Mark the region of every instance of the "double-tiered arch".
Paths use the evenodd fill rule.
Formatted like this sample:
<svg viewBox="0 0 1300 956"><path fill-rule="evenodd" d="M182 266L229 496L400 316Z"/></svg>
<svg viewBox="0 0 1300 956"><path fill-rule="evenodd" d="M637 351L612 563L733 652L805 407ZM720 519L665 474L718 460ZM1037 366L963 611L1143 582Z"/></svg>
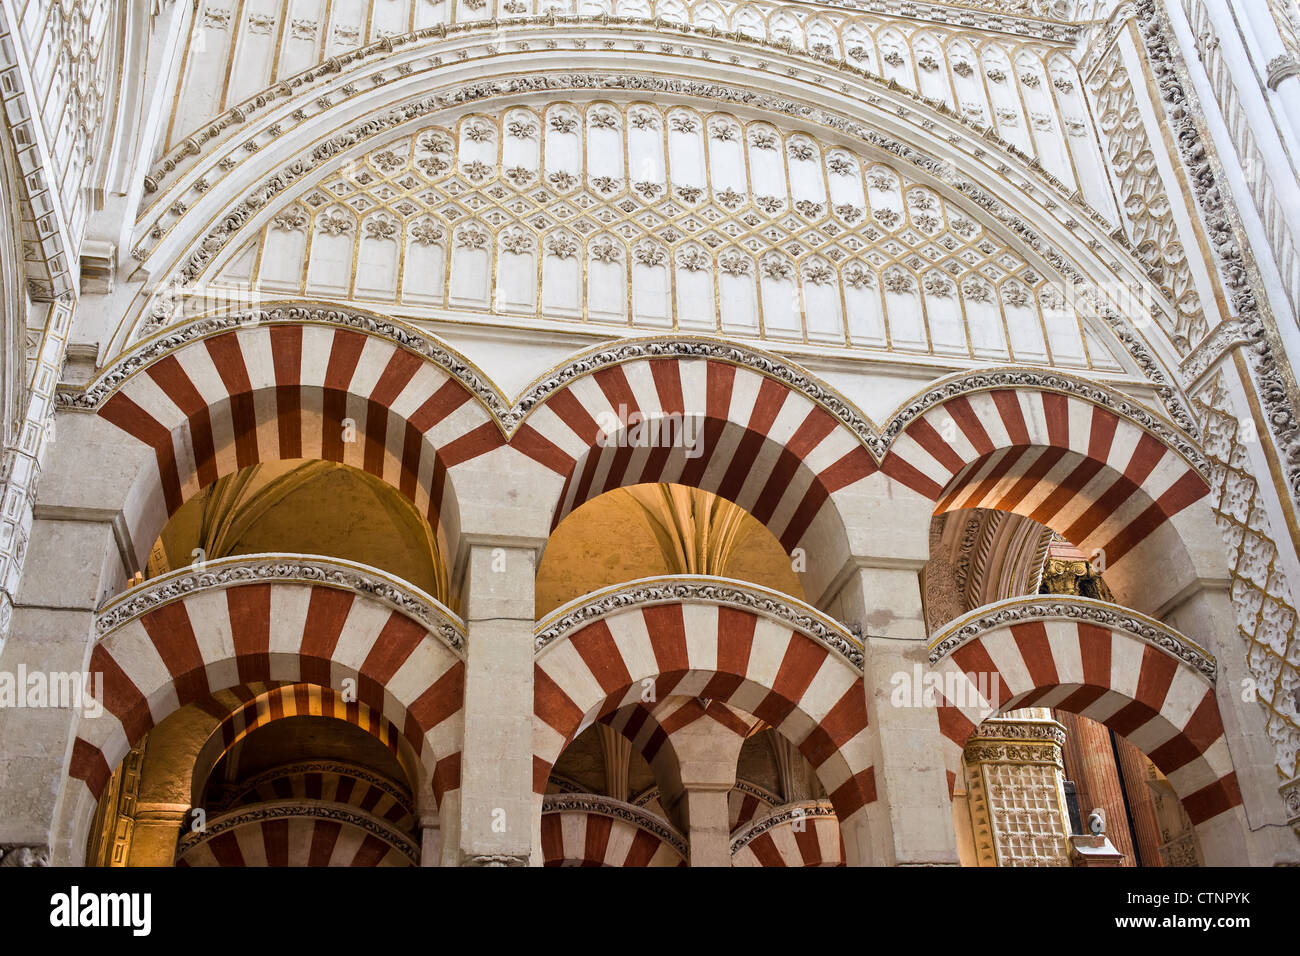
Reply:
<svg viewBox="0 0 1300 956"><path fill-rule="evenodd" d="M726 703L761 719L796 744L817 773L835 807L842 826L855 834L846 840L851 860L864 863L870 854L868 828L876 791L863 682L861 645L817 611L783 596L724 579L674 576L615 587L562 609L537 626L534 680L534 791L540 801L551 769L563 749L589 722L650 696L656 700L675 695L702 697Z"/></svg>
<svg viewBox="0 0 1300 956"><path fill-rule="evenodd" d="M460 521L449 470L504 443L498 422L504 401L470 361L415 329L366 313L303 303L198 318L136 347L103 370L83 391L61 393L63 406L94 413L152 451L153 463L138 475L127 500L126 523L141 565L168 519L190 498L223 476L260 462L314 458L349 465L375 476L405 496L433 528L444 561L453 558Z"/></svg>
<svg viewBox="0 0 1300 956"><path fill-rule="evenodd" d="M1211 861L1227 862L1240 847L1231 835L1245 823L1241 794L1229 752L1216 694L1217 665L1214 657L1171 628L1135 612L1086 598L1047 595L1014 599L982 607L944 627L932 640L928 659L939 684L936 694L940 728L947 741L950 785L967 740L984 718L1021 707L1056 707L1102 723L1143 750L1168 779L1202 838L1203 847Z"/></svg>
<svg viewBox="0 0 1300 956"><path fill-rule="evenodd" d="M885 426L890 441L881 471L935 503L935 514L982 507L1023 515L1045 525L1093 557L1123 605L1151 607L1146 569L1164 560L1171 576L1188 573L1192 561L1179 516L1210 491L1207 459L1189 437L1146 408L1103 386L1057 373L1008 368L957 374L932 385Z"/></svg>
<svg viewBox="0 0 1300 956"><path fill-rule="evenodd" d="M327 559L272 555L223 560L153 579L110 602L97 616L97 637L88 668L103 678L96 692L104 713L78 722L68 775L83 784L76 799L94 804L106 788L114 768L146 732L184 705L203 703L224 689L246 684L308 683L344 692L399 729L421 766L420 790L427 780L440 807L460 786L465 629L460 619L432 598L367 568Z"/></svg>

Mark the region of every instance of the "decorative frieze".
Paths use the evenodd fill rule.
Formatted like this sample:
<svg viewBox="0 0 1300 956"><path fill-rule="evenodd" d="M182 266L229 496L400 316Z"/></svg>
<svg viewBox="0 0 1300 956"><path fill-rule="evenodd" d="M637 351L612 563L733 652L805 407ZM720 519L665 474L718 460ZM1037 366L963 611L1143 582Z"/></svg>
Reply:
<svg viewBox="0 0 1300 956"><path fill-rule="evenodd" d="M1221 185L1222 176L1212 144L1204 142L1195 117L1200 113L1183 67L1171 45L1172 28L1154 0L1140 0L1135 4L1142 43L1182 162L1220 270L1221 282L1252 344L1244 350L1284 474L1293 507L1300 506L1300 422L1296 414L1296 385L1265 298L1256 291L1263 288L1263 281L1244 242L1230 190Z"/></svg>
<svg viewBox="0 0 1300 956"><path fill-rule="evenodd" d="M779 826L797 821L809 820L813 818L836 818L836 814L830 801L806 801L795 804L782 806L753 822L731 838L729 852L733 855L760 836Z"/></svg>

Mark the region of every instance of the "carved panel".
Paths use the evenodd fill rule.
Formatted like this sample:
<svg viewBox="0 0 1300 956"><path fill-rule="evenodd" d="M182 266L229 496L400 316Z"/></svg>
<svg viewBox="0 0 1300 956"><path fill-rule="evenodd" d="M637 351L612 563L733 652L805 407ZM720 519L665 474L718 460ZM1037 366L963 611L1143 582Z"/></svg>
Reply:
<svg viewBox="0 0 1300 956"><path fill-rule="evenodd" d="M1194 399L1204 419L1205 450L1211 464L1210 502L1225 543L1232 580L1232 601L1236 610L1242 646L1259 701L1267 713L1266 728L1275 749L1278 771L1284 778L1295 776L1300 768L1300 717L1297 713L1300 691L1300 642L1297 638L1297 616L1291 586L1278 559L1278 548L1257 479L1252 472L1247 444L1259 440L1250 421L1240 421L1227 389L1223 371Z"/></svg>
<svg viewBox="0 0 1300 956"><path fill-rule="evenodd" d="M1174 221L1172 207L1158 168L1154 148L1147 133L1130 78L1117 45L1112 47L1088 79L1109 163L1118 185L1119 199L1126 219L1130 243L1149 271L1152 279L1165 289L1176 307L1176 317L1171 321L1158 311L1152 313L1183 356L1204 338L1209 329L1187 260L1185 248Z"/></svg>
<svg viewBox="0 0 1300 956"><path fill-rule="evenodd" d="M423 308L730 335L1119 372L1121 348L1069 309L1053 283L968 209L890 166L808 136L733 115L651 105L560 101L542 110L517 106L496 117L477 113L385 143L325 178L275 214L267 226L226 263L217 284L278 294L345 297Z"/></svg>

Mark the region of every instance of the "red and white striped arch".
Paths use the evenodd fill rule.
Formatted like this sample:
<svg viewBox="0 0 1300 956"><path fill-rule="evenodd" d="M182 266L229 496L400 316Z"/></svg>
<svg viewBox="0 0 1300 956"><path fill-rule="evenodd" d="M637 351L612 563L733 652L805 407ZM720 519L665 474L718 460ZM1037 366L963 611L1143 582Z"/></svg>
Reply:
<svg viewBox="0 0 1300 956"><path fill-rule="evenodd" d="M783 801L778 796L763 790L751 784L744 787L738 786L729 791L728 800L730 830L734 833L737 829L746 825L760 815L765 815L773 808L780 805Z"/></svg>
<svg viewBox="0 0 1300 956"><path fill-rule="evenodd" d="M561 807L544 810L541 823L541 847L544 866L631 867L679 867L687 865L683 854L648 826L636 824L635 818L647 814L627 805L627 819L597 812Z"/></svg>
<svg viewBox="0 0 1300 956"><path fill-rule="evenodd" d="M639 700L616 711L603 714L599 720L625 736L652 767L661 754L670 753L673 734L701 720L707 720L742 738L748 735L754 722L722 703L710 701L707 706L695 697L671 696L650 705Z"/></svg>
<svg viewBox="0 0 1300 956"><path fill-rule="evenodd" d="M459 377L388 338L337 325L269 321L190 341L144 363L100 400L97 414L152 449L156 465L132 500L127 520L142 561L168 518L188 499L218 478L262 461L318 458L352 465L381 479L408 497L436 531L444 554L459 527L447 470L505 443L494 417Z"/></svg>
<svg viewBox="0 0 1300 956"><path fill-rule="evenodd" d="M404 786L381 777L366 768L333 762L312 761L275 767L241 783L238 791L233 793L225 805L232 808L285 801L320 801L347 805L377 818L408 835L415 831L417 819L412 800L404 791Z"/></svg>
<svg viewBox="0 0 1300 956"><path fill-rule="evenodd" d="M650 704L639 700L615 711L602 714L598 719L627 738L650 766L655 776L661 796L674 803L679 794L680 766L678 752L679 734L688 728L723 736L718 741L719 753L737 751L757 721L720 701L673 695Z"/></svg>
<svg viewBox="0 0 1300 956"><path fill-rule="evenodd" d="M215 716L220 722L205 742L196 759L193 788L196 806L206 784L207 776L220 760L239 742L257 729L282 718L304 716L332 718L344 721L372 735L401 761L411 753L409 744L395 725L364 703L357 700L349 701L328 687L304 683L293 683L274 687L252 694L232 706L224 701L231 696L245 690L249 685L240 685L217 693L197 705Z"/></svg>
<svg viewBox="0 0 1300 956"><path fill-rule="evenodd" d="M955 634L963 638L932 666L945 682L938 713L942 734L947 738L950 792L965 742L984 718L1019 707L1054 707L1098 721L1130 740L1167 776L1195 825L1241 806L1242 799L1229 753L1212 680L1194 665L1120 625L1101 602L1052 596L1050 603L1037 604L1034 598L1022 598L987 606L957 620L937 636L937 648ZM1197 659L1213 661L1171 629L1152 621L1148 632L1191 649ZM985 701L979 696L981 683L995 699ZM1012 615L1012 622L998 623L1003 615Z"/></svg>
<svg viewBox="0 0 1300 956"><path fill-rule="evenodd" d="M820 531L819 541L845 538L832 501L837 492L877 471L876 463L857 435L827 410L797 389L749 368L714 359L676 356L657 358L635 357L575 378L543 398L511 438L511 445L566 479L554 512L553 527L581 504L617 487L650 482L678 483L706 490L737 503L769 528L788 551L813 531ZM700 422L699 456L690 458L680 442L666 447L617 447L625 428L602 440L603 428L615 420L625 423L633 413L646 418L688 414Z"/></svg>
<svg viewBox="0 0 1300 956"><path fill-rule="evenodd" d="M389 842L359 824L331 817L311 815L312 806L303 807L304 813L267 818L268 805L251 810L246 807L229 815L233 818L249 818L191 845L184 845L175 863L180 867L368 867L386 866L407 867L417 865L395 839ZM221 826L222 818L208 821L210 827ZM283 803L269 807L285 807Z"/></svg>
<svg viewBox="0 0 1300 956"><path fill-rule="evenodd" d="M1086 552L1103 549L1107 566L1114 566L1170 518L1209 492L1205 480L1185 458L1140 424L1109 409L1075 396L1042 389L1011 388L963 393L934 406L908 424L893 441L881 470L936 503L936 514L966 508L990 508L1025 515L1049 527Z"/></svg>
<svg viewBox="0 0 1300 956"><path fill-rule="evenodd" d="M312 684L294 683L271 688L233 709L216 715L223 719L211 738L218 747L217 759L247 735L271 722L285 717L304 716L323 717L343 720L372 735L396 756L400 753L401 733L393 724L360 701L349 701L330 688Z"/></svg>
<svg viewBox="0 0 1300 956"><path fill-rule="evenodd" d="M464 661L420 622L362 593L310 583L292 581L257 582L197 587L175 600L130 616L103 635L93 649L88 670L103 675L103 715L79 722L69 775L84 782L94 800L102 793L114 768L144 733L182 706L201 703L216 691L251 682L293 682L341 688L343 679L355 679L357 700L400 729L429 775L436 800L459 787L464 673ZM121 598L128 601L150 591L148 585Z"/></svg>
<svg viewBox="0 0 1300 956"><path fill-rule="evenodd" d="M733 837L732 867L786 867L845 866L846 860L838 819L826 804L811 803L798 806L799 814L792 814L789 807L776 808ZM768 823L769 815L783 818L773 826Z"/></svg>
<svg viewBox="0 0 1300 956"><path fill-rule="evenodd" d="M550 770L565 747L587 723L640 701L650 681L657 699L675 696L710 698L760 718L796 744L818 774L843 821L865 813L876 794L862 673L842 656L786 622L737 607L701 599L674 603L624 606L589 616L580 609L572 617L584 622L539 650L534 677L534 791L544 794Z"/></svg>

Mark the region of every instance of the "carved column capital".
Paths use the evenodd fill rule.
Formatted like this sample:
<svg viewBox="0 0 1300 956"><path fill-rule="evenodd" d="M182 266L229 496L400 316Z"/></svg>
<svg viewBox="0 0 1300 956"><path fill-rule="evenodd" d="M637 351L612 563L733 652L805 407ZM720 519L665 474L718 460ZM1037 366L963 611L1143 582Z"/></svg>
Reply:
<svg viewBox="0 0 1300 956"><path fill-rule="evenodd" d="M48 846L16 844L0 844L0 867L45 867L50 865L50 851Z"/></svg>

